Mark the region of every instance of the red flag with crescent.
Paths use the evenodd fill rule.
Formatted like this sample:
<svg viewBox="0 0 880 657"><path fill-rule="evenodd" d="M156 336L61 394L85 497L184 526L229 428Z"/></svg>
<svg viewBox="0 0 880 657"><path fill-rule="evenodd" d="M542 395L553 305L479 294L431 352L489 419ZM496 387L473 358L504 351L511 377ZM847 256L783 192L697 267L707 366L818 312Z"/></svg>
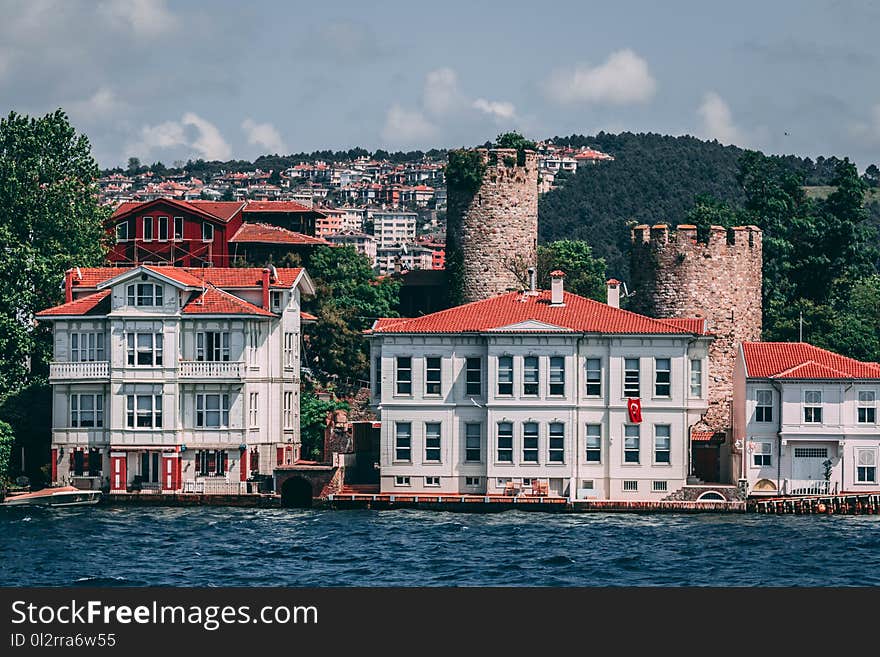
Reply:
<svg viewBox="0 0 880 657"><path fill-rule="evenodd" d="M628 405L629 419L631 423L642 423L641 407L641 403L639 398L628 398Z"/></svg>

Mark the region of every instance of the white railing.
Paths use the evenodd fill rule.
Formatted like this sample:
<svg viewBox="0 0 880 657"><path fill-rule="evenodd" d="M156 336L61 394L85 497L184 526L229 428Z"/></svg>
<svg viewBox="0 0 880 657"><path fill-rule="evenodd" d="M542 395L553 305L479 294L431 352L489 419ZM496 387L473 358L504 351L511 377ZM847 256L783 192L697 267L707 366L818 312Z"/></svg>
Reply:
<svg viewBox="0 0 880 657"><path fill-rule="evenodd" d="M836 485L829 481L821 480L797 480L789 479L785 481L785 492L789 495L826 495L836 493Z"/></svg>
<svg viewBox="0 0 880 657"><path fill-rule="evenodd" d="M109 361L89 361L87 362L54 362L50 363L50 379L96 379L109 377Z"/></svg>
<svg viewBox="0 0 880 657"><path fill-rule="evenodd" d="M204 478L196 480L183 482L183 492L210 495L236 495L247 494L247 482L234 481L233 483L222 478L213 479L209 478Z"/></svg>
<svg viewBox="0 0 880 657"><path fill-rule="evenodd" d="M200 361L184 360L179 362L178 376L181 378L234 378L239 379L244 376L244 363L239 361L232 362L220 361Z"/></svg>

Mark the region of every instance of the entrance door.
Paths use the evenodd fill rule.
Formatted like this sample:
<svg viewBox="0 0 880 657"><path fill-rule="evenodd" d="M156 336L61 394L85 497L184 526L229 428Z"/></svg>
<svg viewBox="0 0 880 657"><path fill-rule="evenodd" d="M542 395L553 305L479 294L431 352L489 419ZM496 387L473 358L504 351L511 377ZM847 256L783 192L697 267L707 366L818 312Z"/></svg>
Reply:
<svg viewBox="0 0 880 657"><path fill-rule="evenodd" d="M792 489L806 489L812 493L817 486L824 486L824 463L828 458L828 447L794 447L792 458ZM817 489L816 492L828 492ZM808 482L818 482L812 485Z"/></svg>
<svg viewBox="0 0 880 657"><path fill-rule="evenodd" d="M161 473L160 468L160 452L143 452L141 455L141 471L142 483L148 485L152 484L158 487L160 480Z"/></svg>
<svg viewBox="0 0 880 657"><path fill-rule="evenodd" d="M720 482L720 449L718 445L712 445L710 446L694 446L693 451L694 464L693 462L694 475L705 482L716 483Z"/></svg>

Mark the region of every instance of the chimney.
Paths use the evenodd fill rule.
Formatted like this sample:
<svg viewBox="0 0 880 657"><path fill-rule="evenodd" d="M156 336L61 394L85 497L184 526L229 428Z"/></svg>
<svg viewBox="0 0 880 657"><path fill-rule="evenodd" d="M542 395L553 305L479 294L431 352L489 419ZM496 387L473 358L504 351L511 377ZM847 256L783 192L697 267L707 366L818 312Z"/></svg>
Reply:
<svg viewBox="0 0 880 657"><path fill-rule="evenodd" d="M65 303L69 303L73 301L73 289L74 269L72 268L65 272L65 281L64 285L65 291Z"/></svg>
<svg viewBox="0 0 880 657"><path fill-rule="evenodd" d="M533 295L537 294L536 285L536 271L534 267L529 267L527 271L529 276L529 293Z"/></svg>
<svg viewBox="0 0 880 657"><path fill-rule="evenodd" d="M550 273L551 279L551 306L564 306L563 288L564 278L564 273L560 270L555 270Z"/></svg>
<svg viewBox="0 0 880 657"><path fill-rule="evenodd" d="M269 310L270 300L269 288L270 282L270 271L268 268L264 268L262 272L262 307L267 310Z"/></svg>
<svg viewBox="0 0 880 657"><path fill-rule="evenodd" d="M606 281L607 291L607 305L611 307L618 308L620 307L620 281L612 278Z"/></svg>

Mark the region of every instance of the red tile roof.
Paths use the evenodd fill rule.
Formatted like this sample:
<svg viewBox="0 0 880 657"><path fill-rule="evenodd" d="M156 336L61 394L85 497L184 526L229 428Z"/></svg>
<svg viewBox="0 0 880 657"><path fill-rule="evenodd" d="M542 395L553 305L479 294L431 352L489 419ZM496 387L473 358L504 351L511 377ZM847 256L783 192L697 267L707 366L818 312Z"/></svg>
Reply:
<svg viewBox="0 0 880 657"><path fill-rule="evenodd" d="M628 334L692 334L693 332L666 322L650 318L569 293L564 293L564 306L550 306L550 292L545 290L535 295L525 295L519 292L513 292L412 319L379 319L371 330L372 333L445 333L478 332L496 330L519 323L533 321L576 332Z"/></svg>
<svg viewBox="0 0 880 657"><path fill-rule="evenodd" d="M40 311L36 313L36 317L55 316L66 316L103 315L110 311L110 304L109 299L111 290L104 290L97 293L57 306Z"/></svg>
<svg viewBox="0 0 880 657"><path fill-rule="evenodd" d="M861 378L880 379L880 364L855 360L806 343L769 343L747 342L742 344L748 378L800 379L842 379Z"/></svg>
<svg viewBox="0 0 880 657"><path fill-rule="evenodd" d="M705 431L691 430L691 442L706 442L711 441L716 432L713 431Z"/></svg>
<svg viewBox="0 0 880 657"><path fill-rule="evenodd" d="M110 219L115 219L136 210L147 210L151 205L165 204L180 208L182 210L194 211L199 214L206 214L222 222L227 222L242 210L245 204L241 202L195 200L189 201L167 198L161 198L146 202L124 202L117 207Z"/></svg>
<svg viewBox="0 0 880 657"><path fill-rule="evenodd" d="M326 240L310 236L271 225L259 223L244 223L228 241L232 243L290 244L295 245L329 245Z"/></svg>
<svg viewBox="0 0 880 657"><path fill-rule="evenodd" d="M661 318L660 321L676 326L685 330L688 332L700 335L712 335L706 328L706 320L702 318Z"/></svg>
<svg viewBox="0 0 880 657"><path fill-rule="evenodd" d="M241 315L253 315L269 317L276 317L276 315L229 293L210 285L203 292L195 292L181 310L183 314Z"/></svg>
<svg viewBox="0 0 880 657"><path fill-rule="evenodd" d="M143 267L188 286L200 286L205 283L224 288L258 288L262 286L263 269L258 267L242 268L222 268L218 267L192 268L150 265ZM130 271L135 267L102 267L100 268L80 268L81 279L74 273L74 289L93 289L99 284ZM303 268L277 268L278 279L269 283L271 288L291 288L303 270Z"/></svg>
<svg viewBox="0 0 880 657"><path fill-rule="evenodd" d="M292 201L249 201L244 209L245 213L255 213L259 212L264 213L314 213L323 214L320 210L306 206L300 203Z"/></svg>
<svg viewBox="0 0 880 657"><path fill-rule="evenodd" d="M301 311L300 314L301 320L306 321L317 321L318 319L316 316L304 311Z"/></svg>

